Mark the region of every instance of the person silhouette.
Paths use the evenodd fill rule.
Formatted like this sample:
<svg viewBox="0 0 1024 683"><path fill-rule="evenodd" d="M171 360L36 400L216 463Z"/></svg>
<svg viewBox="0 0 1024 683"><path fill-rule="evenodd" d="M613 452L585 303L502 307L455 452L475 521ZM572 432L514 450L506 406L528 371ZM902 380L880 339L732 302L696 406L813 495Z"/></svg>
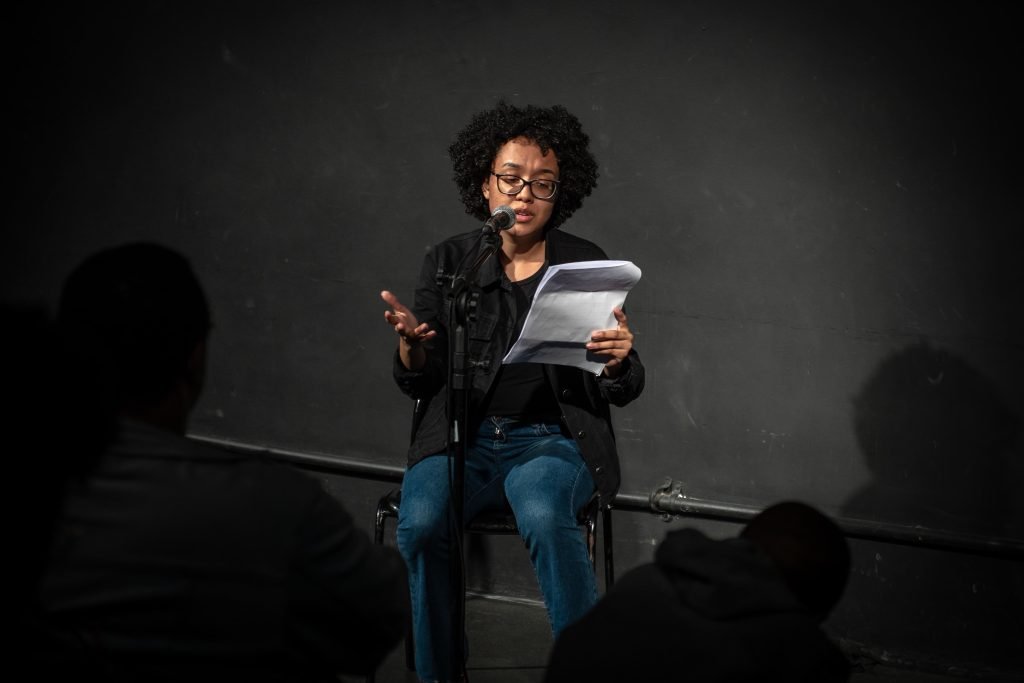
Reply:
<svg viewBox="0 0 1024 683"><path fill-rule="evenodd" d="M185 437L188 418L202 390L211 313L201 285L183 255L157 244L131 243L102 251L85 260L64 282L57 318L61 331L78 347L102 355L118 420L118 436L83 477L70 480L55 527L49 558L40 582L39 599L47 631L35 653L51 669L111 680L184 681L209 680L284 681L337 680L337 675L369 673L401 639L409 608L405 566L396 549L375 545L316 480L280 462L216 449Z"/></svg>
<svg viewBox="0 0 1024 683"><path fill-rule="evenodd" d="M106 385L96 360L66 345L46 310L42 306L4 302L0 308L0 357L6 361L5 388L8 399L0 417L3 432L6 473L10 489L5 499L4 536L18 561L8 563L5 603L18 620L12 652L24 652L41 630L37 587L47 557L66 482L86 474L116 434L116 416L104 393Z"/></svg>
<svg viewBox="0 0 1024 683"><path fill-rule="evenodd" d="M678 677L696 683L780 680L815 682L848 681L850 667L844 655L819 626L841 597L850 568L849 550L841 530L823 514L804 503L789 501L770 506L753 518L735 539L713 540L696 529L686 528L669 532L656 550L654 561L627 572L585 617L566 629L553 645L544 682L659 680L678 670Z"/></svg>

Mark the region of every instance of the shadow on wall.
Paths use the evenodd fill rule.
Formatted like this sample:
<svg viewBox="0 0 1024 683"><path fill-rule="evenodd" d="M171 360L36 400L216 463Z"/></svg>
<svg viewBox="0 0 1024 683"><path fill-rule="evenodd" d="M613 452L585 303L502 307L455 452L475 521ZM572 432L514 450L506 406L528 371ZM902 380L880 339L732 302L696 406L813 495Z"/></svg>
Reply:
<svg viewBox="0 0 1024 683"><path fill-rule="evenodd" d="M1017 439L1019 421L999 396L994 385L966 362L948 352L922 342L906 348L885 359L854 399L854 427L872 479L849 499L842 510L848 516L944 530L958 533L1017 538L1024 537L1024 527L1019 510L1014 510L1011 454Z"/></svg>

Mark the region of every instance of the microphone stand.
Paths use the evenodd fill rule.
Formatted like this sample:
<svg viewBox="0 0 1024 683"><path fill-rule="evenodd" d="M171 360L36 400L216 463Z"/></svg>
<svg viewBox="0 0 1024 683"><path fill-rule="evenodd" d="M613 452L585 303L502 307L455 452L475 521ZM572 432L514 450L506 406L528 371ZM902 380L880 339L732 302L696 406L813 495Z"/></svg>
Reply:
<svg viewBox="0 0 1024 683"><path fill-rule="evenodd" d="M479 292L472 292L480 267L496 253L501 243L500 233L488 224L482 229L481 246L476 259L467 270L456 274L452 280L448 303L450 324L454 325L450 336L447 393L449 424L449 448L454 466L451 479L451 498L454 528L449 565L449 573L452 601L450 607L452 611L452 672L465 673L465 600L463 540L464 532L463 508L464 504L465 459L469 416L469 397L472 386L472 369L475 361L468 358L467 323L474 318Z"/></svg>

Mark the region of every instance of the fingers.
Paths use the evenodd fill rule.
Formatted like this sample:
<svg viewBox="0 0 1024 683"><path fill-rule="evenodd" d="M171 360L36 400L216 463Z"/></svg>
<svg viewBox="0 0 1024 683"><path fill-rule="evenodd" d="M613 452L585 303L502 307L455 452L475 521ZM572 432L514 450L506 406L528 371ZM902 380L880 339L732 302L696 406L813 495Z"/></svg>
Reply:
<svg viewBox="0 0 1024 683"><path fill-rule="evenodd" d="M403 305L393 293L387 290L383 290L381 293L381 297L395 312L404 313L408 313L409 309Z"/></svg>
<svg viewBox="0 0 1024 683"><path fill-rule="evenodd" d="M398 334L411 343L425 340L436 336L436 331L431 330L428 323L421 323L413 327L413 323L403 314L399 313L385 312L385 320L392 325Z"/></svg>
<svg viewBox="0 0 1024 683"><path fill-rule="evenodd" d="M585 345L588 351L597 355L610 356L618 358L625 358L629 353L632 347L632 336L617 338L600 338L595 334L591 341Z"/></svg>
<svg viewBox="0 0 1024 683"><path fill-rule="evenodd" d="M400 334L404 333L408 326L405 324L404 317L391 311L384 311L384 317L386 322L394 327L396 331Z"/></svg>
<svg viewBox="0 0 1024 683"><path fill-rule="evenodd" d="M629 329L627 317L621 308L615 307L613 312L617 325L615 329L605 330L598 330L593 333L594 337L601 336L608 338L614 338L612 337L625 338L626 336L633 337Z"/></svg>
<svg viewBox="0 0 1024 683"><path fill-rule="evenodd" d="M412 331L412 335L420 342L432 338L436 335L436 331L430 329L428 323L422 323Z"/></svg>
<svg viewBox="0 0 1024 683"><path fill-rule="evenodd" d="M419 323L411 311L399 301L393 293L384 289L381 293L381 297L392 309L384 312L385 321L390 324L406 345L410 347L433 338L437 335L436 330L431 330L428 323Z"/></svg>
<svg viewBox="0 0 1024 683"><path fill-rule="evenodd" d="M592 333L592 339L612 339L619 338L623 339L627 338L632 339L632 334L629 329L627 316L620 307L614 307L613 314L617 323L617 328L610 330L598 330Z"/></svg>
<svg viewBox="0 0 1024 683"><path fill-rule="evenodd" d="M404 336L409 330L411 321L415 319L410 314L410 312L397 298L394 294L386 290L381 292L381 298L392 308L384 312L385 320L394 327L396 331Z"/></svg>
<svg viewBox="0 0 1024 683"><path fill-rule="evenodd" d="M381 291L381 298L393 309L385 312L385 320L390 324L396 327L396 331L405 332L411 324L414 328L416 326L415 319L408 308L402 304L394 294L387 290Z"/></svg>
<svg viewBox="0 0 1024 683"><path fill-rule="evenodd" d="M607 367L613 367L619 364L629 353L632 347L633 335L628 326L626 315L620 307L613 308L613 314L617 322L617 328L606 330L598 330L592 333L590 342L585 345L589 352L601 356L610 356Z"/></svg>

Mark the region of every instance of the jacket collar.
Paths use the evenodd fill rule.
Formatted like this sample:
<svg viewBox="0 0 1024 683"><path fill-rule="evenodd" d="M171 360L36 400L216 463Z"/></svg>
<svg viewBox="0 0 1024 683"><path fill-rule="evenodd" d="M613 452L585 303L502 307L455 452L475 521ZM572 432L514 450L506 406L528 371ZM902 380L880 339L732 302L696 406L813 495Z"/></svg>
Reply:
<svg viewBox="0 0 1024 683"><path fill-rule="evenodd" d="M478 272L477 283L479 287L485 288L501 282L503 272L499 255L496 251L493 257L483 264ZM561 241L561 235L557 229L551 229L545 236L545 259L548 265L557 264L561 262L558 258L558 245Z"/></svg>

